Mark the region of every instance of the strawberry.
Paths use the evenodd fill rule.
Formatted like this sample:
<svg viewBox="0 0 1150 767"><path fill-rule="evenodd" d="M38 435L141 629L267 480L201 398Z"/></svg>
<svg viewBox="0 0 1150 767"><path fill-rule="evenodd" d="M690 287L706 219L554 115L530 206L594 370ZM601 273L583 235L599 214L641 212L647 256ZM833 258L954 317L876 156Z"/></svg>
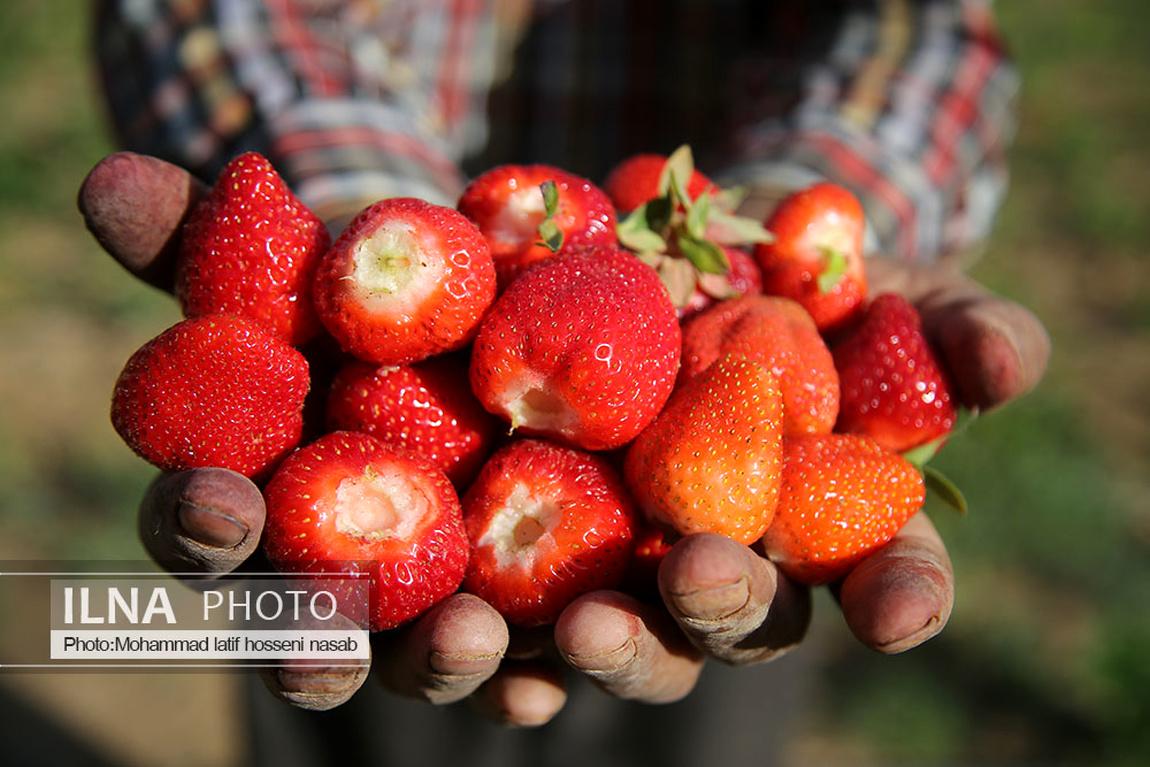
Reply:
<svg viewBox="0 0 1150 767"><path fill-rule="evenodd" d="M642 519L636 537L635 549L619 589L640 599L649 602L656 602L661 598L658 586L658 570L672 546L667 531Z"/></svg>
<svg viewBox="0 0 1150 767"><path fill-rule="evenodd" d="M756 244L754 254L763 272L763 289L765 293L787 297L797 301L807 309L822 332L829 332L848 324L861 310L866 294L867 285L863 255L865 217L859 200L847 189L827 182L821 182L791 194L783 199L766 222L766 227L774 236L774 242Z"/></svg>
<svg viewBox="0 0 1150 767"><path fill-rule="evenodd" d="M810 315L796 302L782 297L753 295L727 300L704 311L684 324L680 381L693 377L727 354L737 354L767 366L776 375L784 403L784 433L830 432L834 427L839 407L839 380L831 354Z"/></svg>
<svg viewBox="0 0 1150 767"><path fill-rule="evenodd" d="M297 350L253 320L233 315L210 315L181 321L147 342L130 357L115 383L110 416L115 430L134 452L166 472L198 467L224 467L253 478L264 475L299 443L303 426L303 404L309 388L308 363Z"/></svg>
<svg viewBox="0 0 1150 767"><path fill-rule="evenodd" d="M778 498L781 455L783 403L775 375L764 365L729 354L676 390L660 415L631 445L625 457L624 475L638 504L651 522L681 535L703 532L720 533L747 545L761 537L771 520Z"/></svg>
<svg viewBox="0 0 1150 767"><path fill-rule="evenodd" d="M457 204L457 209L473 221L487 239L494 262L500 292L531 263L551 257L556 253L594 246L615 244L617 220L614 207L604 191L586 179L553 166L541 164L519 165L508 164L493 168L479 175L466 187Z"/></svg>
<svg viewBox="0 0 1150 767"><path fill-rule="evenodd" d="M291 345L301 346L323 330L314 308L312 293L313 278L318 262L331 243L327 227L289 189L267 159L253 152L238 156L226 165L211 190L196 204L181 232L175 279L175 294L187 318L217 313L241 314L261 322Z"/></svg>
<svg viewBox="0 0 1150 767"><path fill-rule="evenodd" d="M877 296L868 306L862 320L831 348L842 386L842 401L836 431L868 435L886 447L900 453L943 437L954 428L957 412L949 379L923 332L920 315L914 305L899 294L888 293Z"/></svg>
<svg viewBox="0 0 1150 767"><path fill-rule="evenodd" d="M791 579L811 585L828 583L842 577L864 558L887 543L923 505L925 489L921 473L907 460L861 435L822 434L786 437L783 448L782 487L775 517L762 540L767 554Z"/></svg>
<svg viewBox="0 0 1150 767"><path fill-rule="evenodd" d="M526 626L551 624L571 601L589 591L616 587L622 579L634 549L638 520L632 502L618 474L600 456L538 439L517 439L495 452L463 498L464 519L473 554L462 588L486 600L512 624Z"/></svg>
<svg viewBox="0 0 1150 767"><path fill-rule="evenodd" d="M421 614L457 589L467 567L468 545L457 494L445 475L421 458L393 449L370 435L354 432L331 432L289 456L270 479L264 492L268 508L262 547L274 568L285 573L354 573L369 576L371 601L368 613L370 630L377 631L397 627Z"/></svg>
<svg viewBox="0 0 1150 767"><path fill-rule="evenodd" d="M659 156L641 155L641 159L624 162L611 178L616 186L632 192L624 181L636 184L635 202L642 200L618 225L619 242L656 270L667 287L680 318L685 318L718 300L749 292L761 292L761 277L757 265L741 247L771 240L771 236L758 221L735 215L741 196L736 190L720 190L695 171L690 147L683 146L664 159L657 174L653 166Z"/></svg>
<svg viewBox="0 0 1150 767"><path fill-rule="evenodd" d="M668 166L668 156L655 153L639 153L625 159L614 167L603 180L603 188L619 213L630 213L648 202L661 196L665 191L665 176ZM692 168L686 179L685 190L692 200L705 193L717 191L717 187L702 171Z"/></svg>
<svg viewBox="0 0 1150 767"><path fill-rule="evenodd" d="M473 346L470 369L471 386L485 408L510 422L512 429L528 436L542 436L590 450L610 450L629 442L655 417L669 396L678 370L681 338L675 311L657 275L631 255L615 248L598 248L563 255L538 263L507 288L484 319Z"/></svg>
<svg viewBox="0 0 1150 767"><path fill-rule="evenodd" d="M343 365L334 378L326 403L326 422L329 430L352 430L368 433L395 447L420 454L446 473L458 489L466 487L493 450L498 428L498 419L486 411L472 393L468 382L466 357L454 354L437 356L411 365L383 366L352 360Z"/></svg>
<svg viewBox="0 0 1150 767"><path fill-rule="evenodd" d="M495 274L488 246L482 235L470 221L456 210L413 198L387 198L359 212L321 261L316 274L315 301L322 323L345 351L362 360L379 364L405 364L466 346L495 295Z"/></svg>

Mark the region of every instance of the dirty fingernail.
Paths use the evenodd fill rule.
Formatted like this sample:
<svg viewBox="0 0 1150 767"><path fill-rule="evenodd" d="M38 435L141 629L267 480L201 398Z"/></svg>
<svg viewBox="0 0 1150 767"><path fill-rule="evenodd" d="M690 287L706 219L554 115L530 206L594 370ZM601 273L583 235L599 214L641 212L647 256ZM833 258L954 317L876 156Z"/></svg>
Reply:
<svg viewBox="0 0 1150 767"><path fill-rule="evenodd" d="M734 582L716 585L671 595L675 605L684 616L699 620L716 620L728 617L743 609L749 601L750 594L746 578Z"/></svg>
<svg viewBox="0 0 1150 767"><path fill-rule="evenodd" d="M177 515L180 526L189 537L205 545L217 548L232 548L243 542L249 531L246 525L232 517L217 510L185 500L179 503Z"/></svg>

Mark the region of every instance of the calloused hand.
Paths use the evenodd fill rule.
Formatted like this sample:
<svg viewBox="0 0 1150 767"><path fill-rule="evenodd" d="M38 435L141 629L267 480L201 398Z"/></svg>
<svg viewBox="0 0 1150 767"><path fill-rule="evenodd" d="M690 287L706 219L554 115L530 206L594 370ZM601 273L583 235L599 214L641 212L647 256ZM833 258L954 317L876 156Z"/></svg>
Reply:
<svg viewBox="0 0 1150 767"><path fill-rule="evenodd" d="M802 642L811 618L810 590L792 583L756 551L721 536L702 534L682 539L667 555L657 575L663 605L647 604L621 592L599 591L575 600L548 631L512 631L491 607L474 596L456 593L408 626L376 636L371 669L393 692L439 705L464 700L488 717L513 726L537 726L555 717L566 701L563 667L574 668L610 695L648 703L669 703L690 693L707 658L736 665L768 661ZM874 286L902 290L923 307L925 319L957 373L964 401L982 408L997 406L1029 389L1042 374L1050 347L1040 323L1022 308L994 297L958 274L909 273L893 266L875 275ZM213 575L232 572L256 553L264 518L263 498L250 480L224 469L198 469L160 477L149 489L140 506L140 533L147 551L164 567ZM948 620L953 600L953 572L943 543L925 515L915 515L894 540L835 586L846 622L862 644L887 654L909 649L937 634ZM100 161L80 190L79 205L89 228L103 247L132 273L160 287L169 289L173 248L182 220L205 189L179 168L150 157L122 152ZM294 704L315 709L331 708L349 699L366 675L354 670L300 670L285 666L265 677L270 691Z"/></svg>

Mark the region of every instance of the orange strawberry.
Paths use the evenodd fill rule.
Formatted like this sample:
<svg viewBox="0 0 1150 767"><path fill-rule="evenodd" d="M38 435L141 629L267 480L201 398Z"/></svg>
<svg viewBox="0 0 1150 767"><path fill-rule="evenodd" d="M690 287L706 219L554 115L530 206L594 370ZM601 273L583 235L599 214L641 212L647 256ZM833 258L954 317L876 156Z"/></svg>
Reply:
<svg viewBox="0 0 1150 767"><path fill-rule="evenodd" d="M796 302L782 297L752 295L727 300L707 309L684 324L680 382L697 375L726 354L737 354L767 366L777 376L784 403L784 433L829 433L834 427L839 409L839 380L832 356L810 315Z"/></svg>
<svg viewBox="0 0 1150 767"><path fill-rule="evenodd" d="M681 535L703 532L719 533L748 544L762 536L774 513L780 485L783 403L776 377L767 367L740 357L726 356L676 391L655 421L637 437L625 456L624 471L629 486L648 519Z"/></svg>
<svg viewBox="0 0 1150 767"><path fill-rule="evenodd" d="M922 475L908 460L861 435L825 434L788 437L784 441L781 491L776 514L762 541L768 557L791 579L811 585L825 584L843 576L866 557L887 543L923 505L925 491Z"/></svg>

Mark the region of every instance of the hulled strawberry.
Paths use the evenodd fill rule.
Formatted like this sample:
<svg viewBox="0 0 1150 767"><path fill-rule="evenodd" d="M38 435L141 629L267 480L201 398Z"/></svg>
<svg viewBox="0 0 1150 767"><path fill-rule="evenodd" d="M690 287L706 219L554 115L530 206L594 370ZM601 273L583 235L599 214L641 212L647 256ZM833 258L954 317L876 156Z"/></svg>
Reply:
<svg viewBox="0 0 1150 767"><path fill-rule="evenodd" d="M472 220L487 239L495 266L499 289L504 289L529 265L563 251L595 246L615 245L617 220L614 207L605 192L588 180L554 166L542 164L517 165L509 164L493 168L479 175L465 189L457 205L458 210Z"/></svg>
<svg viewBox="0 0 1150 767"><path fill-rule="evenodd" d="M834 427L839 409L839 380L831 354L810 315L796 301L776 296L753 295L726 300L683 323L683 352L680 374L681 381L697 375L726 354L736 354L763 364L775 374L784 402L784 432L789 433L807 433L830 432Z"/></svg>
<svg viewBox="0 0 1150 767"><path fill-rule="evenodd" d="M207 195L193 208L180 235L174 291L186 317L220 313L242 314L260 322L289 343L299 347L322 332L311 295L316 266L331 242L327 227L292 193L267 159L256 153L245 153L228 163Z"/></svg>
<svg viewBox="0 0 1150 767"><path fill-rule="evenodd" d="M681 536L702 532L720 533L748 545L762 536L772 518L778 500L782 450L783 400L774 374L764 365L729 354L677 389L659 416L630 446L625 456L624 475L636 501L650 521Z"/></svg>
<svg viewBox="0 0 1150 767"><path fill-rule="evenodd" d="M115 430L135 453L167 472L199 467L225 467L250 477L263 476L300 442L303 425L302 411L309 386L308 364L300 353L262 325L241 316L213 315L183 320L147 342L130 357L117 380L112 396L111 419Z"/></svg>
<svg viewBox="0 0 1150 767"><path fill-rule="evenodd" d="M468 566L468 545L457 494L445 475L420 458L397 450L366 434L354 432L333 432L295 452L281 464L266 487L267 517L262 545L272 566L285 573L352 573L364 575L370 583L369 627L375 631L393 628L415 618L457 589Z"/></svg>
<svg viewBox="0 0 1150 767"><path fill-rule="evenodd" d="M369 206L354 218L321 261L316 275L315 292L316 307L324 325L345 351L362 360L379 364L404 364L463 347L470 341L481 318L495 296L495 273L487 243L474 224L456 210L413 198L389 198Z"/></svg>
<svg viewBox="0 0 1150 767"><path fill-rule="evenodd" d="M530 626L553 623L572 600L590 591L618 586L634 551L637 520L633 505L620 477L601 457L538 439L519 439L499 449L485 465L463 499L464 519L473 553L463 587L488 602L512 624Z"/></svg>
<svg viewBox="0 0 1150 767"><path fill-rule="evenodd" d="M481 326L473 346L470 369L471 387L486 409L502 417L523 435L543 436L591 450L609 450L628 443L656 416L668 397L678 371L681 337L674 308L656 274L628 253L612 248L598 248L562 255L540 263L523 274L498 299Z"/></svg>
<svg viewBox="0 0 1150 767"><path fill-rule="evenodd" d="M945 436L954 428L957 412L949 379L923 332L920 315L914 305L900 295L890 293L877 296L868 306L862 321L833 346L832 351L842 386L842 400L836 431L866 434L891 450L903 452Z"/></svg>
<svg viewBox="0 0 1150 767"><path fill-rule="evenodd" d="M754 253L763 273L764 293L791 298L805 307L822 331L829 332L846 325L861 311L866 294L867 283L863 255L865 217L859 200L846 188L827 182L821 182L786 196L766 221L766 227L774 236L774 241L756 245Z"/></svg>
<svg viewBox="0 0 1150 767"><path fill-rule="evenodd" d="M903 457L860 435L823 434L787 437L784 441L781 493L776 514L762 541L767 554L791 579L814 586L840 579L863 559L887 543L922 506L925 492L922 474Z"/></svg>
<svg viewBox="0 0 1150 767"><path fill-rule="evenodd" d="M327 398L326 420L329 430L354 430L368 433L391 445L422 455L446 474L459 489L467 486L493 450L501 422L481 406L469 387L466 355L439 355L410 365L382 366L355 360L345 363L336 374Z"/></svg>

